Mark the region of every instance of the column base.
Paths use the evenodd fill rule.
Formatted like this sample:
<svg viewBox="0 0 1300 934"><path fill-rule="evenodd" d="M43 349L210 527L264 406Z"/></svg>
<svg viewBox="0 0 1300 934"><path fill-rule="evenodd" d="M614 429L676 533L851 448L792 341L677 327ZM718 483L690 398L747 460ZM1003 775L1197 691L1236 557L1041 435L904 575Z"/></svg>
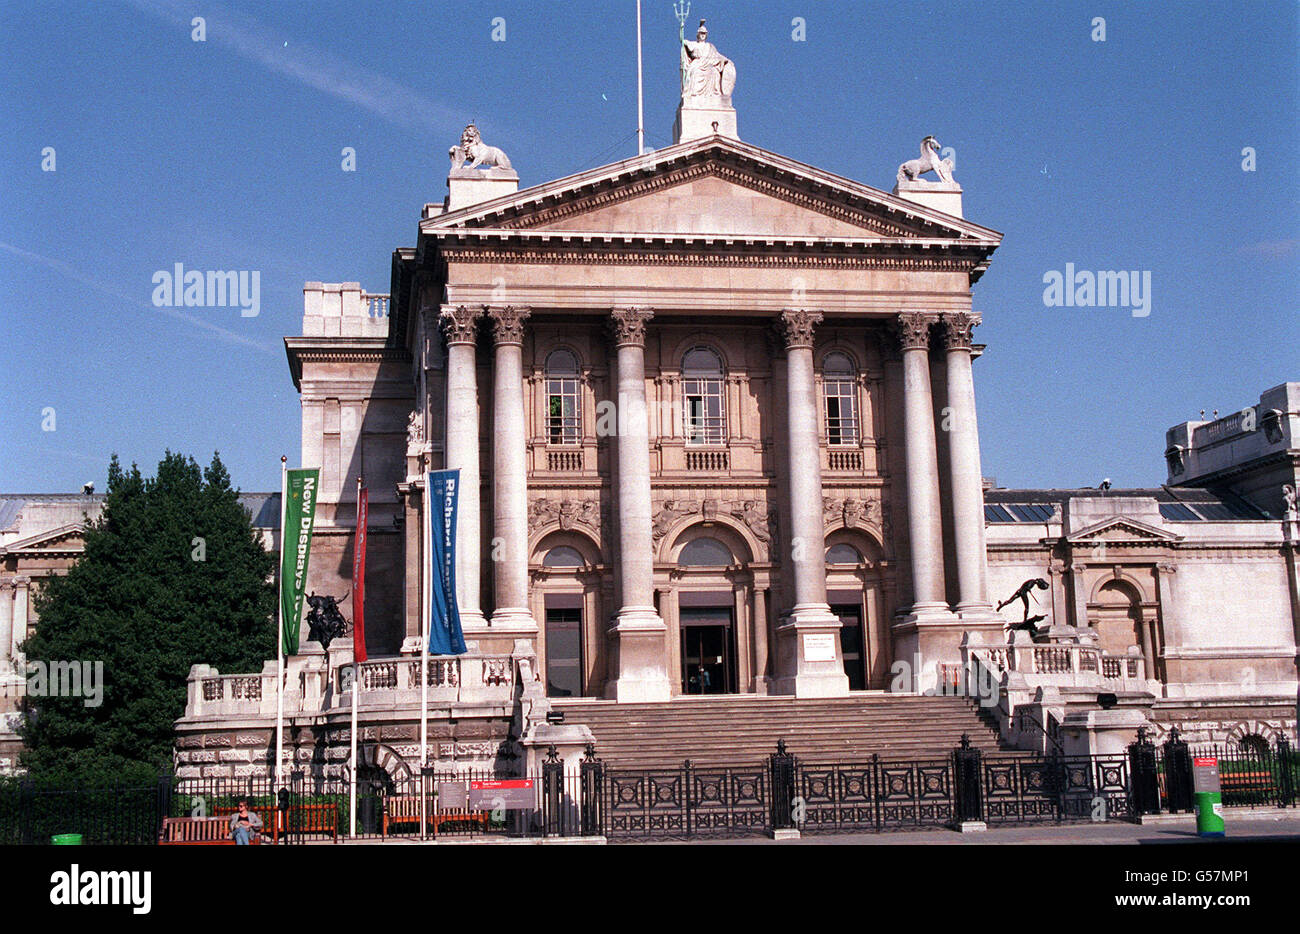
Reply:
<svg viewBox="0 0 1300 934"><path fill-rule="evenodd" d="M497 636L517 635L525 638L529 638L536 635L539 630L538 624L526 608L512 607L496 609L486 627L486 634ZM469 627L462 626L468 632Z"/></svg>
<svg viewBox="0 0 1300 934"><path fill-rule="evenodd" d="M981 607L965 616L941 604L917 603L905 614L897 617L892 627L895 660L891 668L890 691L909 693L940 692L940 664L960 666L962 637L966 632L982 632L993 636L993 642L1001 637L1006 623L1001 616Z"/></svg>
<svg viewBox="0 0 1300 934"><path fill-rule="evenodd" d="M841 697L849 694L849 681L844 669L840 640L841 620L832 614L827 604L805 604L796 606L782 620L776 631L777 652L776 656L777 676L770 682L770 693L802 697Z"/></svg>
<svg viewBox="0 0 1300 934"><path fill-rule="evenodd" d="M615 616L609 634L611 665L615 675L606 685L605 698L625 703L668 701L671 696L671 684L667 672L666 625L652 607L625 607Z"/></svg>

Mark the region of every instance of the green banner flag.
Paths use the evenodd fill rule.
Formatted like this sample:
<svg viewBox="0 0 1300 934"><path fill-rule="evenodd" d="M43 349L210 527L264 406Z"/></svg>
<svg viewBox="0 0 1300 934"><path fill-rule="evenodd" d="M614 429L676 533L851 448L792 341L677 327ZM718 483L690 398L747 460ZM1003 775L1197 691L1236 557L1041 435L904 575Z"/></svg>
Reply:
<svg viewBox="0 0 1300 934"><path fill-rule="evenodd" d="M302 607L306 584L310 548L319 482L319 468L287 470L286 493L281 549L281 614L285 656L298 653Z"/></svg>

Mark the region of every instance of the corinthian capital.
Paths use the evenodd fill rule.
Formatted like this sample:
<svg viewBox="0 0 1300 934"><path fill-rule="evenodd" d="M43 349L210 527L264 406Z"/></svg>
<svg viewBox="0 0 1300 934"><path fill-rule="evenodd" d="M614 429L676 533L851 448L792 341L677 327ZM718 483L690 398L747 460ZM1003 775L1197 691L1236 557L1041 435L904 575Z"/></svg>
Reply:
<svg viewBox="0 0 1300 934"><path fill-rule="evenodd" d="M779 315L778 330L784 341L787 351L798 348L813 348L814 329L823 319L822 311L802 309L786 309Z"/></svg>
<svg viewBox="0 0 1300 934"><path fill-rule="evenodd" d="M448 305L443 307L439 317L448 344L475 344L477 336L477 322L482 313L481 309L464 305L456 306Z"/></svg>
<svg viewBox="0 0 1300 934"><path fill-rule="evenodd" d="M978 315L967 313L952 313L941 316L948 350L972 350L973 336L973 328L981 322Z"/></svg>
<svg viewBox="0 0 1300 934"><path fill-rule="evenodd" d="M610 320L611 328L616 346L630 345L643 347L645 342L645 328L648 321L653 318L653 310L643 307L626 307L613 309Z"/></svg>
<svg viewBox="0 0 1300 934"><path fill-rule="evenodd" d="M498 344L522 344L524 322L530 316L531 312L529 308L522 306L489 306L485 310L492 323L494 341Z"/></svg>
<svg viewBox="0 0 1300 934"><path fill-rule="evenodd" d="M925 350L929 349L929 332L936 319L934 315L918 312L906 312L898 315L895 326L900 345L902 350L913 350L918 349Z"/></svg>

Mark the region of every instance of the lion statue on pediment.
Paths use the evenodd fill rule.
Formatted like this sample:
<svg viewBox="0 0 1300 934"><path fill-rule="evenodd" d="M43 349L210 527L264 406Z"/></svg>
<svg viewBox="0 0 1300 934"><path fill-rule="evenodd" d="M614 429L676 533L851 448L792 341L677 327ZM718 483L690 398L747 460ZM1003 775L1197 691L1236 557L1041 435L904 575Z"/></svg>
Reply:
<svg viewBox="0 0 1300 934"><path fill-rule="evenodd" d="M489 146L483 143L480 132L475 125L470 124L463 131L459 145L449 148L452 169L460 168L467 159L470 163L469 168L477 168L484 165L490 168L513 169L510 160L499 147Z"/></svg>

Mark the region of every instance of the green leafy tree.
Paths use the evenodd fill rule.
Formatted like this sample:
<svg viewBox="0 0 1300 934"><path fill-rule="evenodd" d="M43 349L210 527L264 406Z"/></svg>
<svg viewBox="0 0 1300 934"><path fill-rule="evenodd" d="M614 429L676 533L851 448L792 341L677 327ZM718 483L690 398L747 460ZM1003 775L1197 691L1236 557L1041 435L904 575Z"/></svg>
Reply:
<svg viewBox="0 0 1300 934"><path fill-rule="evenodd" d="M109 467L107 494L102 515L86 530L84 555L65 576L52 578L34 600L39 620L24 648L28 662L103 662L102 703L87 707L84 697L28 696L22 762L33 779L76 783L141 780L172 768L173 722L185 712L187 672L194 663L207 662L224 671L257 671L274 652L275 558L264 549L218 455L204 472L193 459L168 451L153 478L144 478L136 465L123 471L115 454Z"/></svg>

